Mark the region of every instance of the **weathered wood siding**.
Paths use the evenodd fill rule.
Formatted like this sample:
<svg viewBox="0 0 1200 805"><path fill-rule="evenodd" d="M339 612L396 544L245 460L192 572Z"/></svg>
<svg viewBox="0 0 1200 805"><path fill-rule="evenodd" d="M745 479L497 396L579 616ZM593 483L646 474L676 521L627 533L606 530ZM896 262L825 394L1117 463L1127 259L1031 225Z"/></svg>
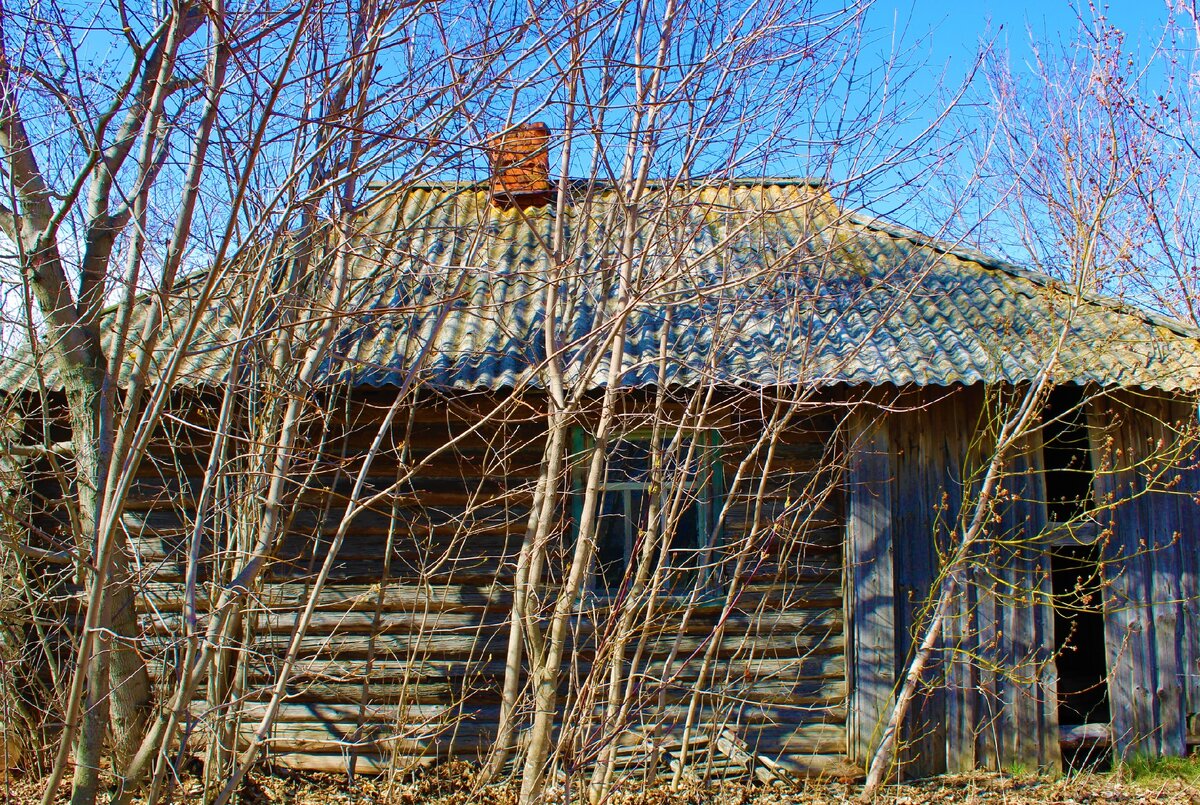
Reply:
<svg viewBox="0 0 1200 805"><path fill-rule="evenodd" d="M833 407L794 418L751 460L744 461L767 428L761 411L728 405L717 424L727 504L712 571L698 597L667 596L644 618L624 660L635 706L615 730L595 721L603 701L593 696L605 670L612 603L585 596L572 625L567 677L572 691L562 706L585 758L649 725L678 736L692 713L699 731L726 726L754 750L803 771L846 771L846 761L865 763L877 739L965 500L989 445L982 389L954 389L916 394L882 418L862 408L844 426ZM371 492L388 491L405 466L428 459L413 479L380 496L352 525L309 630L269 747L276 762L313 768L378 767L393 758L478 757L490 746L498 713L515 560L542 454L543 425L533 405L429 458L477 421L478 408L440 402L413 410L411 435L397 427L367 480ZM1140 461L1177 438L1171 423L1195 420L1189 403L1114 393L1094 409L1099 491L1111 508L1106 607L1115 735L1119 752L1179 753L1200 720L1199 470L1188 462L1156 477L1160 464ZM1039 442L1034 436L1006 463L1005 498L967 583L905 730L901 772L912 775L967 768L1057 765L1058 738L1047 554L1035 541L1046 520ZM313 488L294 494L288 531L232 643L247 659L243 677L224 680L240 691L239 707L213 711L202 690L195 705L197 737L224 721L244 736L253 727L346 503L352 477L388 403L385 393L329 413L330 440L303 460ZM182 657L183 575L207 445L202 413L172 423L143 468L123 517L145 593L141 600L149 657L160 681L170 679ZM202 614L213 568L231 558L232 542L214 553L211 535L229 527L214 521L201 530L206 567L198 589ZM45 533L59 529L53 479L43 475L30 482ZM548 568L552 581L571 542L569 517L564 515ZM237 484L221 489L221 510L233 513L242 502Z"/></svg>
<svg viewBox="0 0 1200 805"><path fill-rule="evenodd" d="M543 447L542 423L532 414L526 422L486 428L461 442L355 521L319 604L268 747L275 762L312 768L342 768L352 756L360 769L380 767L392 756L479 758L490 745L499 711L513 572ZM781 432L772 449L742 466L743 479L729 499L717 552L719 564L697 600L678 594L658 603L653 614L639 619L639 632L627 651L627 672L636 682L635 706L619 730L587 722L599 711L587 703L604 676L612 603L585 597L569 631L567 722L580 729L580 751L595 753L603 743L652 725L678 736L693 710L698 733L725 726L755 751L800 772L845 771L847 702L842 571L844 520L841 484L821 468L835 458L837 420L825 411L795 422ZM254 726L346 501L359 453L374 432L380 409L362 406L326 450L330 457L318 487L298 497L288 535L256 595L238 643L250 659L243 684L245 704L233 713L214 713L196 701L199 735L219 719L236 718L245 736ZM147 465L124 519L146 580L143 618L153 637L153 663L161 679L178 660L186 540L201 461L177 452ZM473 419L451 407L431 406L414 411L415 427L371 469L370 489L383 491L398 476L397 455L415 463L463 432ZM764 424L742 415L720 427L723 475L730 486ZM569 534L560 530L563 551L569 548ZM562 558L552 555L551 578Z"/></svg>
<svg viewBox="0 0 1200 805"><path fill-rule="evenodd" d="M968 445L976 422L974 396L967 390L891 418L892 442L896 451L895 573L897 610L897 657L902 670L911 660L927 620L931 592L935 587L940 571L939 555L949 547L964 496L964 471ZM923 683L905 719L899 762L904 774L940 773L947 768L947 732L950 726L947 698L950 694L945 651L939 650L927 667Z"/></svg>
<svg viewBox="0 0 1200 805"><path fill-rule="evenodd" d="M734 611L761 619L764 625L744 634L738 653L730 657L760 664L762 670L748 677L735 663L722 664L713 700L753 702L773 688L772 708L757 725L751 717L755 708L741 703L731 712L748 744L761 754L779 759L798 772L845 772L847 699L844 614L843 549L845 534L844 498L839 476L841 461L836 413L827 411L795 419L774 438L774 443L743 469L746 479L740 492L728 495L728 523L719 541L726 546L725 566L732 569L741 557L745 565L744 580L725 594ZM732 488L739 464L763 433L762 423L751 414L723 428L726 483ZM808 626L798 630L789 623L794 619Z"/></svg>
<svg viewBox="0 0 1200 805"><path fill-rule="evenodd" d="M1097 467L1096 486L1099 501L1112 507L1101 512L1106 533L1104 552L1106 641L1113 737L1118 756L1147 755L1183 755L1187 753L1189 722L1200 711L1197 601L1200 597L1196 571L1200 544L1200 485L1194 465L1192 434L1179 432L1181 427L1195 427L1196 406L1153 395L1119 392L1097 401L1092 414L1093 431L1099 436L1095 447Z"/></svg>
<svg viewBox="0 0 1200 805"><path fill-rule="evenodd" d="M895 700L895 690L928 623L931 596L940 592L946 554L956 547L964 506L971 507L989 449L989 430L980 388L913 395L895 413L878 414L865 407L857 414L848 436L864 448L848 474L848 565L856 594L852 603L853 755L861 763L868 763ZM968 566L935 655L901 730L900 774L918 776L979 767L1052 766L1059 761L1052 666L1053 622L1045 603L1047 558L1037 546L1020 543L1039 534L1045 521L1038 445L1026 445L1006 466L1005 490L1014 496L998 510L987 540L963 560Z"/></svg>
<svg viewBox="0 0 1200 805"><path fill-rule="evenodd" d="M947 738L947 770L1031 768L1057 769L1060 761L1054 657L1055 634L1051 601L1049 554L1040 540L1046 521L1044 477L1042 473L1040 433L1034 431L1010 453L1003 465L1002 497L993 514L985 540L966 556L965 588L960 591L954 615L945 631L945 643L952 656L947 696L947 716L951 726ZM979 460L971 462L979 473L994 448L986 428L976 432Z"/></svg>
<svg viewBox="0 0 1200 805"><path fill-rule="evenodd" d="M1091 402L1091 432L1096 443L1097 491L1104 508L1106 640L1114 736L1118 754L1184 754L1200 720L1200 628L1197 564L1200 557L1200 474L1194 460L1195 405L1186 401L1114 391ZM983 542L964 560L969 567L933 661L902 730L901 774L921 775L983 767L1056 768L1060 762L1054 628L1041 437L1035 430L1004 462L1003 493ZM994 443L995 401L969 389L909 397L896 413L879 414L864 406L852 419L847 440L854 450L847 473L848 577L855 594L850 604L851 755L865 763L879 741L879 725L893 705L896 685L925 626L929 602L962 526L958 515L970 502Z"/></svg>
<svg viewBox="0 0 1200 805"><path fill-rule="evenodd" d="M1026 768L1057 769L1060 763L1057 687L1054 659L1055 641L1049 554L1039 538L1046 524L1045 485L1042 470L1040 432L1030 432L1005 463L1002 488L1006 500L997 508L998 521L991 527L990 540L977 554L978 568L972 571L964 599L959 636L963 644L960 664L968 667L956 697L962 715L958 720L965 724L962 747L949 765L953 770Z"/></svg>
<svg viewBox="0 0 1200 805"><path fill-rule="evenodd" d="M888 422L869 410L859 409L849 417L846 434L848 468L846 475L847 535L847 607L853 661L849 668L850 701L850 758L863 767L869 764L893 706L896 681L897 657L893 521L894 517L895 461Z"/></svg>

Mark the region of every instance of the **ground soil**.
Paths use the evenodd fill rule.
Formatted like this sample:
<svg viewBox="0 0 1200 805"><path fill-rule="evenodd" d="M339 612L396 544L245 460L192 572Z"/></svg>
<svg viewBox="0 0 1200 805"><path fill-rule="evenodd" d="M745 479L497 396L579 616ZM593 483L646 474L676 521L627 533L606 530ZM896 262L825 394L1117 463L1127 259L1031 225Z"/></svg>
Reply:
<svg viewBox="0 0 1200 805"><path fill-rule="evenodd" d="M982 774L945 776L928 781L888 788L878 801L883 805L925 805L959 803L986 805L1108 805L1124 803L1200 805L1200 787L1181 779L1164 778L1129 780L1118 774L1079 774L1059 779ZM363 778L349 786L344 776L261 772L251 776L241 796L242 805L467 805L513 805L516 789L505 784L472 791L470 766L450 764L397 781ZM661 786L615 792L608 801L616 805L822 805L855 801L860 787L845 783L808 783L794 787L726 783L705 785L690 780L676 790ZM37 802L41 793L40 780L16 777L0 784L0 804ZM174 792L175 803L199 803L199 782L184 778ZM562 801L567 793L561 787L553 791L553 800Z"/></svg>

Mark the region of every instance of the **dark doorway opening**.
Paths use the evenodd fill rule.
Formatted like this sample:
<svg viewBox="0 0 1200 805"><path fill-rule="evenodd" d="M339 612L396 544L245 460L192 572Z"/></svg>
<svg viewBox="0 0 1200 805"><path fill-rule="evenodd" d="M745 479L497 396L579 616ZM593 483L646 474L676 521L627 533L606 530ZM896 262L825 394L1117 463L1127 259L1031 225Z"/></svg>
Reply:
<svg viewBox="0 0 1200 805"><path fill-rule="evenodd" d="M1056 546L1051 553L1051 577L1054 600L1054 619L1059 721L1065 732L1078 737L1064 746L1064 763L1068 768L1093 767L1109 758L1107 730L1068 729L1088 725L1109 725L1110 717L1102 597L1102 584L1099 547L1095 545Z"/></svg>
<svg viewBox="0 0 1200 805"><path fill-rule="evenodd" d="M1065 725L1110 722L1106 679L1107 673L1100 577L1099 550L1096 545L1059 547L1053 550L1051 566L1054 601L1055 639L1057 654L1059 721Z"/></svg>
<svg viewBox="0 0 1200 805"><path fill-rule="evenodd" d="M1063 760L1066 768L1098 768L1108 763L1110 711L1108 689L1100 556L1095 524L1089 516L1094 506L1094 473L1083 386L1067 385L1055 388L1048 397L1044 413L1043 454L1047 520L1060 526L1052 532L1056 544L1050 551L1058 693L1058 716L1062 731Z"/></svg>

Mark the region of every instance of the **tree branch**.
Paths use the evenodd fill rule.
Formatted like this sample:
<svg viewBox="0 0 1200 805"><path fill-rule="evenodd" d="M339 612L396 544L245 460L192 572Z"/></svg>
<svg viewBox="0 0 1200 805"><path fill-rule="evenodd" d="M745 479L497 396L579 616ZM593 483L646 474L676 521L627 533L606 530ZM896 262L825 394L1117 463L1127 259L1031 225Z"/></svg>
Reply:
<svg viewBox="0 0 1200 805"><path fill-rule="evenodd" d="M0 230L13 241L16 242L19 233L20 221L18 217L15 213L2 203L0 203Z"/></svg>

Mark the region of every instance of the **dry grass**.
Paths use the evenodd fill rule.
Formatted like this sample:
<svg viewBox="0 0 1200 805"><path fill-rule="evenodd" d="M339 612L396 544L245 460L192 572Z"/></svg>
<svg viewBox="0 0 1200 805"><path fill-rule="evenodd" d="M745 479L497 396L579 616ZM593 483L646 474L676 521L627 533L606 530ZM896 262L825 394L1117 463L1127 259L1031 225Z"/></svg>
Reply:
<svg viewBox="0 0 1200 805"><path fill-rule="evenodd" d="M1142 803L1157 805L1200 805L1200 789L1192 776L1196 761L1156 766L1154 774L1134 774L1127 768L1111 774L1081 774L1059 779L1025 775L972 774L947 776L923 782L891 787L877 800L883 805L926 805L960 803L967 805L1116 805ZM288 772L252 774L240 797L242 805L514 805L517 791L510 785L496 785L473 791L471 783L473 768L465 764L446 764L391 784L379 779L359 778L352 787L339 775ZM706 785L690 779L675 791L664 785L616 791L606 801L614 805L827 805L854 801L859 787L850 784L810 782L794 788L728 783ZM0 798L2 804L35 802L41 793L40 780L17 777L7 782ZM185 778L174 791L176 803L200 803L200 788L197 780ZM567 792L560 786L547 801L562 801ZM586 801L577 789L570 792L575 802Z"/></svg>

